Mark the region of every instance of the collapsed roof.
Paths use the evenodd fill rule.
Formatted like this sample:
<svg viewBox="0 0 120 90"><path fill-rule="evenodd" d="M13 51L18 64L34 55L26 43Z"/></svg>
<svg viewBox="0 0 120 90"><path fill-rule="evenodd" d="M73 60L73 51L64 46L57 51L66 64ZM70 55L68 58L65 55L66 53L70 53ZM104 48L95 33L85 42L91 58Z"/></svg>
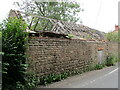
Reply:
<svg viewBox="0 0 120 90"><path fill-rule="evenodd" d="M28 22L29 24L28 28L30 31L39 32L51 32L59 34L64 34L66 35L71 34L75 36L75 38L79 39L80 38L90 39L99 40L105 40L104 33L97 30L93 29L81 24L77 24L73 22L68 22L60 20L57 20L45 17L34 15L27 15L30 16L30 20L32 20ZM19 11L16 12L15 10L11 10L12 14L15 15L16 13L17 18L19 14L21 17L21 13L24 14L23 12L19 12ZM43 20L47 23L42 24L42 20ZM42 27L43 28L39 27L41 23ZM15 12L14 14L12 13Z"/></svg>

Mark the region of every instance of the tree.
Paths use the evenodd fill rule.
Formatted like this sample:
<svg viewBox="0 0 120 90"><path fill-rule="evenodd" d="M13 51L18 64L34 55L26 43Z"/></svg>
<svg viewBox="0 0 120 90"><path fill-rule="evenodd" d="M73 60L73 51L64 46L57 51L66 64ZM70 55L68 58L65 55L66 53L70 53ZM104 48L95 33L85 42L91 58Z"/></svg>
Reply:
<svg viewBox="0 0 120 90"><path fill-rule="evenodd" d="M67 21L69 22L73 21L71 22L75 22L80 21L80 17L78 17L78 13L81 11L83 11L83 9L81 9L80 5L76 2L43 2L29 1L25 1L21 3L21 4L17 2L14 3L18 6L20 6L18 7L26 13L32 14L34 14L40 16L42 16L54 19ZM33 21L34 23L33 27L40 19L39 25L36 26L39 26L39 30L44 25L45 25L49 22L46 20L38 18L35 18L34 19ZM27 19L28 23L31 19L32 21L33 18L28 18ZM25 17L28 17L28 15L26 14ZM51 26L50 24L49 26Z"/></svg>

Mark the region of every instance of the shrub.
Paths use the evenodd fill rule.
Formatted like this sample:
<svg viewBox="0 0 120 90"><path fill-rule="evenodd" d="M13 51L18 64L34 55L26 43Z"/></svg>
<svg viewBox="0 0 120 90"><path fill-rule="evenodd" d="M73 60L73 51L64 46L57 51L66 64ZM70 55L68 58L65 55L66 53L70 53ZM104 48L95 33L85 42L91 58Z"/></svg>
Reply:
<svg viewBox="0 0 120 90"><path fill-rule="evenodd" d="M110 32L105 35L108 40L111 41L120 42L120 37L119 39L118 31L114 32Z"/></svg>
<svg viewBox="0 0 120 90"><path fill-rule="evenodd" d="M90 64L87 69L87 71L90 71L95 70L95 65L91 64Z"/></svg>
<svg viewBox="0 0 120 90"><path fill-rule="evenodd" d="M56 74L51 74L47 76L43 77L40 78L40 80L39 84L42 85L47 85L49 83L56 82L64 79L68 77L68 73L64 72L66 73Z"/></svg>
<svg viewBox="0 0 120 90"><path fill-rule="evenodd" d="M117 57L112 54L108 54L106 62L106 66L111 66L115 65L115 61L117 60Z"/></svg>
<svg viewBox="0 0 120 90"><path fill-rule="evenodd" d="M18 86L21 87L20 83L24 83L24 77L25 67L26 69L25 64L25 45L24 47L25 43L26 35L23 31L25 30L26 26L23 22L22 24L22 20L14 19L16 18L12 19L14 18L10 18L6 20L2 23L1 27L2 31L2 46L4 54L2 58L2 65L3 69L2 67L3 81L3 90L8 90L14 88L14 89L16 88L17 90Z"/></svg>
<svg viewBox="0 0 120 90"><path fill-rule="evenodd" d="M26 49L27 33L24 32L26 28L27 25L21 20L23 19L12 18L10 18L2 22L0 29L1 27L2 35L2 47L3 51L2 52L4 53L2 57L2 72L3 76L2 78L3 80L2 85L2 89L5 90L27 90L33 86L34 82L35 81L33 77L27 74L26 71L28 65L26 63L26 55L25 53ZM30 81L31 80L33 81Z"/></svg>
<svg viewBox="0 0 120 90"><path fill-rule="evenodd" d="M35 74L31 72L32 73L26 73L25 78L24 76L25 80L24 89L22 90L29 90L36 87L40 81L38 76Z"/></svg>
<svg viewBox="0 0 120 90"><path fill-rule="evenodd" d="M97 70L99 70L103 68L103 65L101 64L96 64L94 69Z"/></svg>

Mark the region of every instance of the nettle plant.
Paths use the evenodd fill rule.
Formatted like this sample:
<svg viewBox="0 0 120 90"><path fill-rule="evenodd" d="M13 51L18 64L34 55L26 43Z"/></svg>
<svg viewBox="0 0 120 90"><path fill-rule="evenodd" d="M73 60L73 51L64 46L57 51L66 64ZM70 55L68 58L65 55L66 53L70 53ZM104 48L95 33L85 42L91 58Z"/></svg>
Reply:
<svg viewBox="0 0 120 90"><path fill-rule="evenodd" d="M3 73L2 82L2 89L5 90L27 90L32 87L36 85L34 83L31 84L32 81L33 83L33 77L31 79L29 74L29 78L28 75L26 72L27 67L28 65L26 63L26 55L25 53L26 49L27 33L25 31L27 26L25 22L21 19L14 18L10 18L8 19L3 21L3 24L2 22L0 29L1 27L2 35L2 51L4 54L2 56L2 75Z"/></svg>

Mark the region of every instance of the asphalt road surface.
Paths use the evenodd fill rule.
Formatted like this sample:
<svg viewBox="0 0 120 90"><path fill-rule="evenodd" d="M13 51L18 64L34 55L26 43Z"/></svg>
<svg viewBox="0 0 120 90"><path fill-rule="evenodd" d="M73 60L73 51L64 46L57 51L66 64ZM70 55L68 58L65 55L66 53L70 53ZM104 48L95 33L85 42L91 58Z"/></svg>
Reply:
<svg viewBox="0 0 120 90"><path fill-rule="evenodd" d="M99 70L92 71L84 73L83 74L70 77L67 78L67 79L51 84L50 84L46 86L40 86L40 88L118 88L118 70L119 70L117 65L115 66L107 67L103 69Z"/></svg>

